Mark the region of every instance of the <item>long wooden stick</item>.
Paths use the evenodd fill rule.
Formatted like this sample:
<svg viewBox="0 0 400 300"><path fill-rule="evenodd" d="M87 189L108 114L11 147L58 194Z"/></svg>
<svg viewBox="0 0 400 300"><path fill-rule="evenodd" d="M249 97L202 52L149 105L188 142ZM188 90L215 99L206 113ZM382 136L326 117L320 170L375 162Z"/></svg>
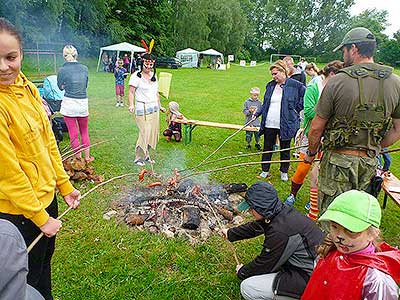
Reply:
<svg viewBox="0 0 400 300"><path fill-rule="evenodd" d="M380 154L382 154L396 152L400 151L400 148L395 148L393 149L389 149L385 151L381 151Z"/></svg>
<svg viewBox="0 0 400 300"><path fill-rule="evenodd" d="M72 149L73 153L67 156L62 157L63 162L65 160L66 160L71 157L75 155L79 152L80 154L80 152L95 146L111 141L112 139L111 140L107 140L98 142L85 147L78 147L78 148L75 153L75 150L76 149Z"/></svg>
<svg viewBox="0 0 400 300"><path fill-rule="evenodd" d="M296 159L298 160L282 160L268 161L252 162L240 163L227 166L219 168L202 171L201 171L186 175L187 176L182 176L180 180L181 180L194 176L204 174L221 171L237 167L254 165L259 164L266 164L292 162L302 162L305 160ZM319 159L316 159L312 161L315 162L320 161Z"/></svg>
<svg viewBox="0 0 400 300"><path fill-rule="evenodd" d="M219 220L219 219L209 200L207 196L201 194L201 196L206 202L210 208L212 212L213 213L216 220L221 231L224 228ZM233 244L229 241L228 240L228 244L230 247L234 256L237 265L241 264L240 263L240 262L237 255L236 250Z"/></svg>
<svg viewBox="0 0 400 300"><path fill-rule="evenodd" d="M81 196L80 200L84 198L98 188L108 183L117 179L120 179L129 176L133 175L137 175L137 173L129 173L114 177L95 186L88 191L83 195ZM29 246L27 249L28 254L32 249L38 242L43 236L44 234L42 231ZM72 208L70 205L57 219L59 220L69 212Z"/></svg>
<svg viewBox="0 0 400 300"><path fill-rule="evenodd" d="M304 145L306 146L296 146L288 148L266 151L251 153L235 155L223 157L218 159L198 164L198 165L193 167L180 170L177 171L180 173L185 172L191 170L199 168L201 166L207 165L221 161L234 158L245 157L252 156L269 153L276 153L280 152L293 150L305 147L308 147L308 145Z"/></svg>
<svg viewBox="0 0 400 300"><path fill-rule="evenodd" d="M206 161L213 155L230 139L236 135L241 131L247 126L255 120L251 120L248 122L231 135L226 138L219 147L218 147L210 154L200 163L200 165L202 164Z"/></svg>

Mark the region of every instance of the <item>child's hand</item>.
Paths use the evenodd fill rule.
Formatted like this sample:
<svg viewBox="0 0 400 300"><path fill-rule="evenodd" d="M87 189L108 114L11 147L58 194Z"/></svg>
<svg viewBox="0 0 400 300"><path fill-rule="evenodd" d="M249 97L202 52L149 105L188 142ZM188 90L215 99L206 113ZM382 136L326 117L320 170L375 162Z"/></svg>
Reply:
<svg viewBox="0 0 400 300"><path fill-rule="evenodd" d="M236 273L238 273L241 268L242 266L243 268L243 264L238 264L236 267Z"/></svg>
<svg viewBox="0 0 400 300"><path fill-rule="evenodd" d="M133 105L130 105L128 108L129 112L131 113L135 112L133 111L135 110Z"/></svg>
<svg viewBox="0 0 400 300"><path fill-rule="evenodd" d="M223 228L221 229L220 229L218 233L223 237L227 239L228 235L227 236L228 229L224 228Z"/></svg>

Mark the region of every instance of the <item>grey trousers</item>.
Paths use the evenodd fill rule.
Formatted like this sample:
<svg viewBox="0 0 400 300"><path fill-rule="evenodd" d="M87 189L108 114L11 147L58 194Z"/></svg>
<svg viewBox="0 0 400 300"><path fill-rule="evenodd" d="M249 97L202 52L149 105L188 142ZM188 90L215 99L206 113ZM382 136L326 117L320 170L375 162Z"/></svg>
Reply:
<svg viewBox="0 0 400 300"><path fill-rule="evenodd" d="M297 298L288 297L275 295L273 289L273 283L277 273L272 273L268 274L260 275L250 277L242 281L240 288L242 296L246 300L293 300Z"/></svg>

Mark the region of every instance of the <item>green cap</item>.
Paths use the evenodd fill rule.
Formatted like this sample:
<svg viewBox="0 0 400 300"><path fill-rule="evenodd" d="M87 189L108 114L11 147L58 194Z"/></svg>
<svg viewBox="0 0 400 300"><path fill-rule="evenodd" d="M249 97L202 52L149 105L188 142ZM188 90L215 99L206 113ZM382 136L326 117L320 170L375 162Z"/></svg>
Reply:
<svg viewBox="0 0 400 300"><path fill-rule="evenodd" d="M366 28L362 27L358 27L353 29L352 29L348 32L347 32L342 41L340 45L336 47L333 51L334 52L341 49L344 45L357 44L355 43L365 42L369 42L376 41L375 37L372 33L371 31Z"/></svg>
<svg viewBox="0 0 400 300"><path fill-rule="evenodd" d="M328 207L326 211L319 219L321 221L333 221L341 225L352 232L361 232L372 226L379 228L381 219L381 209L378 200L373 196L363 191L351 190L343 193L334 199L332 203Z"/></svg>
<svg viewBox="0 0 400 300"><path fill-rule="evenodd" d="M237 209L242 212L243 211L245 211L249 209L250 207L249 203L245 200L242 201L242 202L238 204Z"/></svg>

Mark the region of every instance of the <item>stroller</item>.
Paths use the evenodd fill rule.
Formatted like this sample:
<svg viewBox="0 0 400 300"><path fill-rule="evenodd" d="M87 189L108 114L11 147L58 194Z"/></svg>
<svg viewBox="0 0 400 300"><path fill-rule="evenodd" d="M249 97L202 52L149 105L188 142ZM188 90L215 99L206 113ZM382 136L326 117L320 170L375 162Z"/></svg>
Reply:
<svg viewBox="0 0 400 300"><path fill-rule="evenodd" d="M45 78L43 83L43 87L38 89L40 92L45 105L48 108L49 118L51 121L52 129L56 139L58 145L63 139L63 133L68 132L66 124L63 117L57 116L57 114L60 110L62 100L64 96L64 92L59 89L57 85L57 75L52 75Z"/></svg>

